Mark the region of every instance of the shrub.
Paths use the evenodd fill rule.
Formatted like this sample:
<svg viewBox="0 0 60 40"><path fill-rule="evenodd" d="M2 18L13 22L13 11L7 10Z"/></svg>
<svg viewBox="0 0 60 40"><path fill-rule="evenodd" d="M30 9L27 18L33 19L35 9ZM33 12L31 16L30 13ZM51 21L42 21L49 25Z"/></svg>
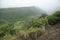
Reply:
<svg viewBox="0 0 60 40"><path fill-rule="evenodd" d="M0 37L2 37L9 32L9 28L8 24L2 24L4 25L0 25Z"/></svg>
<svg viewBox="0 0 60 40"><path fill-rule="evenodd" d="M53 15L48 16L48 22L50 25L54 25L58 23L60 23L60 11L56 11Z"/></svg>
<svg viewBox="0 0 60 40"><path fill-rule="evenodd" d="M55 11L57 12L54 12L53 16L58 17L60 17L60 11Z"/></svg>
<svg viewBox="0 0 60 40"><path fill-rule="evenodd" d="M47 22L47 18L46 17L44 18L37 19L33 25L33 27L39 27L37 28L41 27L45 27L45 25Z"/></svg>
<svg viewBox="0 0 60 40"><path fill-rule="evenodd" d="M52 17L53 18L49 18L48 21L49 24L52 25L56 24L57 22L56 18Z"/></svg>

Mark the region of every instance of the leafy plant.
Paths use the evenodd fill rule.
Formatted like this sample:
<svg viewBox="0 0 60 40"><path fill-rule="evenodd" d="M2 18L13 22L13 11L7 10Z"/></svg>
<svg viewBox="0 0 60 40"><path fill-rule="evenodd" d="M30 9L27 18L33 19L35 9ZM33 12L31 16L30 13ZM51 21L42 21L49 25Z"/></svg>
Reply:
<svg viewBox="0 0 60 40"><path fill-rule="evenodd" d="M54 25L58 23L60 23L60 11L56 11L53 15L48 16L48 22L50 25Z"/></svg>

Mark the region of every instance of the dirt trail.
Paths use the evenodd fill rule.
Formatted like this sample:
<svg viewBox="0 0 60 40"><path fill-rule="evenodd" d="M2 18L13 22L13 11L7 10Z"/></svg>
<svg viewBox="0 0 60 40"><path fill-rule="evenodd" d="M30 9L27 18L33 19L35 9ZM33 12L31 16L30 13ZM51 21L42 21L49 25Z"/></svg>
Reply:
<svg viewBox="0 0 60 40"><path fill-rule="evenodd" d="M57 24L55 25L49 29L47 31L44 35L41 36L37 39L35 40L60 40L60 24Z"/></svg>

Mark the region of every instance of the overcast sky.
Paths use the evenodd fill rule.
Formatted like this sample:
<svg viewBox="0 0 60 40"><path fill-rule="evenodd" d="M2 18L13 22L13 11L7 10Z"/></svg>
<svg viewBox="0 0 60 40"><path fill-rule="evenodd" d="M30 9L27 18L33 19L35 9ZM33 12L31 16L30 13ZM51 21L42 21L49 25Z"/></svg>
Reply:
<svg viewBox="0 0 60 40"><path fill-rule="evenodd" d="M0 8L4 8L15 7L24 7L31 6L35 6L40 8L48 12L48 11L58 9L60 9L60 0L0 0Z"/></svg>

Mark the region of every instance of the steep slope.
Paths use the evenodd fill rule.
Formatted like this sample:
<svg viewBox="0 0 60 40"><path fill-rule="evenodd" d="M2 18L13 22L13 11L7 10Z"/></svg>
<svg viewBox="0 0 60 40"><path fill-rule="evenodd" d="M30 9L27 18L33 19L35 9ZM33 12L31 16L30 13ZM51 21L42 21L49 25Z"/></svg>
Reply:
<svg viewBox="0 0 60 40"><path fill-rule="evenodd" d="M48 29L48 31L43 35L36 40L60 40L60 24L56 24L58 25L54 25L52 28Z"/></svg>
<svg viewBox="0 0 60 40"><path fill-rule="evenodd" d="M6 20L12 22L18 21L21 20L27 20L28 18L37 17L41 15L43 12L44 14L44 11L40 9L40 10L36 7L23 7L19 8L4 8L0 9L0 20L3 19L1 20Z"/></svg>

